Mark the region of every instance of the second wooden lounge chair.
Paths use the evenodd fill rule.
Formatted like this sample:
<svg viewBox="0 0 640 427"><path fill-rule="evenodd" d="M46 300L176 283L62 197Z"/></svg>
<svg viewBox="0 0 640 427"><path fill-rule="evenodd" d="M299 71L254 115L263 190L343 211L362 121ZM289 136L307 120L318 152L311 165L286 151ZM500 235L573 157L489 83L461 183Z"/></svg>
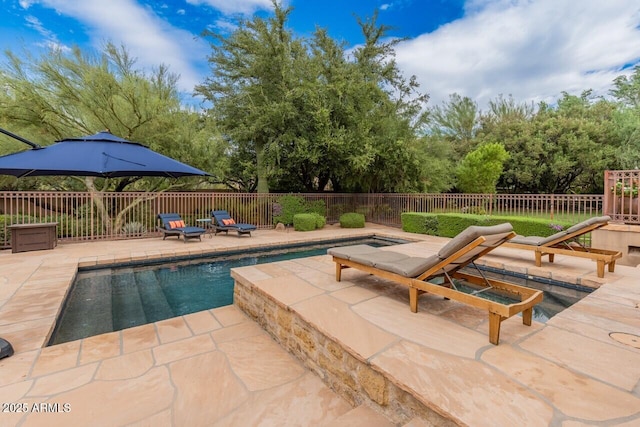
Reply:
<svg viewBox="0 0 640 427"><path fill-rule="evenodd" d="M470 265L475 266L474 261L515 236L511 224L506 223L490 227L473 226L469 227L441 248L438 253L426 258L409 256L396 252L375 248L368 245L360 245L332 248L328 250L336 265L336 280L340 282L342 270L350 267L405 285L409 288L409 304L412 312L417 312L419 294L427 292L489 311L489 341L496 346L499 342L500 326L502 321L522 311L523 323L530 326L532 321L533 306L543 300L542 291L488 278L476 267L479 276L460 271L464 267ZM479 293L489 291L514 299L513 304L506 304L482 298ZM453 279L460 279L478 290L472 293L463 292L457 289ZM442 278L445 283L439 284L430 282L437 278Z"/></svg>
<svg viewBox="0 0 640 427"><path fill-rule="evenodd" d="M585 247L576 239L583 235L606 225L611 218L608 216L601 216L588 219L572 226L566 230L559 232L548 237L530 236L517 236L505 244L506 247L520 249L531 250L535 252L535 265L540 268L542 264L542 256L548 256L549 262L553 262L555 254L565 255L586 258L596 261L597 265L597 276L601 278L604 277L605 269L605 265L608 266L608 272L614 272L616 259L622 258L622 253L618 251Z"/></svg>

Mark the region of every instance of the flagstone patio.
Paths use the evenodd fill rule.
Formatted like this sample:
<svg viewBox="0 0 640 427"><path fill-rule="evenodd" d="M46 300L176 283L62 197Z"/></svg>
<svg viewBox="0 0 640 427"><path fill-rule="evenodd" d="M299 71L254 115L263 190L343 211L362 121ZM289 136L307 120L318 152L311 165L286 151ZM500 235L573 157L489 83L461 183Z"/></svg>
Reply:
<svg viewBox="0 0 640 427"><path fill-rule="evenodd" d="M504 322L499 347L488 344L486 314L427 296L421 297L419 313L410 313L405 290L354 271L344 271L344 282L334 282L331 257L322 256L234 270L240 277L258 287L383 375L391 383L434 413L425 417L393 400L380 407L373 399L351 399L318 370L308 369L308 361L297 359L236 306L227 306L49 347L44 347L79 266L83 267L161 258L196 256L231 249L246 249L288 243L377 234L421 241L395 247L407 253L436 252L447 239L416 235L368 224L365 229L344 230L334 226L308 233L257 230L253 237L219 236L186 242L162 238L119 241L61 244L53 250L21 253L0 252L0 336L12 343L16 354L0 361L1 425L90 425L325 426L530 425L564 426L610 425L627 426L640 425L640 353L637 337L640 326L640 269L620 266L600 280L595 274L595 262L557 256L555 264L536 268L531 253L501 247L483 261L490 266L599 287L595 292L546 323L525 327L517 317Z"/></svg>

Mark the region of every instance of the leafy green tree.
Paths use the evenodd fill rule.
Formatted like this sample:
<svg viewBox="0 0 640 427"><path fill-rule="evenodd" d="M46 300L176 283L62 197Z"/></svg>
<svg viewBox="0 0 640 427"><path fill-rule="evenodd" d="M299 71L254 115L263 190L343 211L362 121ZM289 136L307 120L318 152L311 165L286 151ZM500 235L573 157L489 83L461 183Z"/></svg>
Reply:
<svg viewBox="0 0 640 427"><path fill-rule="evenodd" d="M615 164L615 137L612 124L613 104L601 99L594 99L588 90L580 96L564 94L555 107L542 103L538 106L538 110L531 117L528 109L516 108L501 109L507 114L490 113L483 115L481 129L478 133L479 140L485 142L501 141L510 155L498 185L503 190L519 193L565 193L569 192L586 193L596 193L602 191L603 171Z"/></svg>
<svg viewBox="0 0 640 427"><path fill-rule="evenodd" d="M640 167L640 66L636 66L630 76L620 76L614 80L614 88L610 91L617 101L618 107L612 117L616 138L619 145L615 153L617 161L618 168L625 170L632 169L636 169Z"/></svg>
<svg viewBox="0 0 640 427"><path fill-rule="evenodd" d="M630 76L622 75L614 79L614 88L610 91L613 96L625 106L640 108L640 64L634 67L633 72Z"/></svg>
<svg viewBox="0 0 640 427"><path fill-rule="evenodd" d="M157 151L203 169L215 171L220 152L225 146L217 136L213 122L193 111L183 108L176 86L178 77L162 65L148 75L135 68L135 59L131 58L125 47L117 47L109 43L100 55L85 53L77 48L68 54L60 50L50 50L37 59L27 53L18 55L10 51L6 52L7 61L0 70L0 84L5 90L0 95L0 113L4 124L14 132L43 145L65 138L91 134L107 129L118 136L142 143ZM202 182L201 178L182 179L176 183L165 179L132 177L120 179L66 179L36 178L43 188L75 190L85 189L85 184L105 191L114 191L194 186Z"/></svg>
<svg viewBox="0 0 640 427"><path fill-rule="evenodd" d="M466 155L457 169L457 188L466 193L495 193L498 180L503 170L503 164L510 156L500 143L486 143Z"/></svg>
<svg viewBox="0 0 640 427"><path fill-rule="evenodd" d="M433 107L429 111L429 122L430 134L438 136L449 143L452 147L453 153L460 159L474 148L476 141L475 137L479 126L480 111L476 103L467 97L463 97L455 93L450 95L449 102L443 102L442 105Z"/></svg>
<svg viewBox="0 0 640 427"><path fill-rule="evenodd" d="M210 114L214 117L222 133L244 153L255 152L257 192L269 192L268 179L269 168L266 156L270 146L287 137L287 126L298 118L289 97L295 93L297 85L292 64L298 57L306 54L301 42L295 39L285 25L291 10L274 2L274 15L267 19L255 16L252 20L241 20L237 29L227 36L208 31L203 34L212 39L212 52L208 59L212 74L195 90L213 104Z"/></svg>
<svg viewBox="0 0 640 427"><path fill-rule="evenodd" d="M274 15L269 18L254 17L250 20L243 20L230 36L206 32L212 40L210 60L211 74L196 90L213 104L210 112L231 144L236 164L244 167L242 182L256 182L257 191L313 191L331 188L337 191L407 191L421 188L424 174L423 164L418 160L422 148L414 130L422 124L421 109L426 97L416 93L417 85L414 78L405 80L393 60L393 49L397 40L385 41L387 27L376 25L376 17L359 22L366 42L352 52L353 60L348 60L344 45L330 38L324 30L318 29L311 40L294 37L286 25L292 9L282 7L280 2L274 1ZM248 161L252 155L255 160L255 168ZM247 179L251 174L255 171L255 179Z"/></svg>

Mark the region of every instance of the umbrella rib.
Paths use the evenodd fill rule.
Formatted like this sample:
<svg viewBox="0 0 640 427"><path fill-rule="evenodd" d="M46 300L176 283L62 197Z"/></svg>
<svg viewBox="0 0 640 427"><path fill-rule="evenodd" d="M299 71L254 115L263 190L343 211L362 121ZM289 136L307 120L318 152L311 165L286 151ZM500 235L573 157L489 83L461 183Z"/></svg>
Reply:
<svg viewBox="0 0 640 427"><path fill-rule="evenodd" d="M102 152L103 155L107 157L111 158L125 162L133 164L140 166L147 166L144 164L135 162L121 158L110 155L104 152Z"/></svg>

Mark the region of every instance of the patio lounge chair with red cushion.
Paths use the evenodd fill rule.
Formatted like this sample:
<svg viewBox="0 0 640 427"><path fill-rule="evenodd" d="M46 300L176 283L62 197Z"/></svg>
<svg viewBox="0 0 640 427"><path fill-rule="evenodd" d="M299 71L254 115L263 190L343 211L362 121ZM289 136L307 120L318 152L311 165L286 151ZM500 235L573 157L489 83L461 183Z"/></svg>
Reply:
<svg viewBox="0 0 640 427"><path fill-rule="evenodd" d="M187 226L178 213L166 213L164 214L158 214L158 218L162 222L162 226L158 226L158 230L163 233L163 240L169 236L177 236L179 240L181 235L185 243L189 239L197 238L201 241L201 236L205 233L206 229L199 227L191 226Z"/></svg>
<svg viewBox="0 0 640 427"><path fill-rule="evenodd" d="M548 237L530 236L522 236L518 235L504 245L507 247L535 251L535 265L539 268L542 264L542 256L547 255L550 262L553 262L555 254L579 257L591 259L597 262L597 276L601 278L604 277L605 269L606 264L609 272L614 272L615 264L616 259L622 258L622 253L618 251L586 247L578 241L578 237L597 229L606 225L611 218L608 216L602 216L588 219L572 226L567 229L554 234Z"/></svg>
<svg viewBox="0 0 640 427"><path fill-rule="evenodd" d="M229 214L226 210L214 210L211 212L212 218L212 226L216 235L220 232L225 232L227 235L229 231L236 231L239 236L246 234L251 235L251 232L257 229L256 225L244 223L237 223Z"/></svg>
<svg viewBox="0 0 640 427"><path fill-rule="evenodd" d="M441 248L437 254L426 257L413 257L391 250L376 248L366 245L360 245L332 248L328 250L336 265L336 280L340 282L342 269L353 268L409 287L409 304L412 312L418 312L418 296L423 293L431 293L475 307L487 310L489 315L489 341L493 344L498 345L501 322L522 311L523 324L530 326L532 321L533 306L543 300L542 291L488 278L475 265L474 261L515 236L509 223L489 227L470 226ZM487 291L507 297L514 303L502 303L483 297ZM476 290L472 292L464 292L458 289L453 279L464 280L466 285ZM479 276L460 271L466 266L476 267ZM433 279L439 279L437 284Z"/></svg>

